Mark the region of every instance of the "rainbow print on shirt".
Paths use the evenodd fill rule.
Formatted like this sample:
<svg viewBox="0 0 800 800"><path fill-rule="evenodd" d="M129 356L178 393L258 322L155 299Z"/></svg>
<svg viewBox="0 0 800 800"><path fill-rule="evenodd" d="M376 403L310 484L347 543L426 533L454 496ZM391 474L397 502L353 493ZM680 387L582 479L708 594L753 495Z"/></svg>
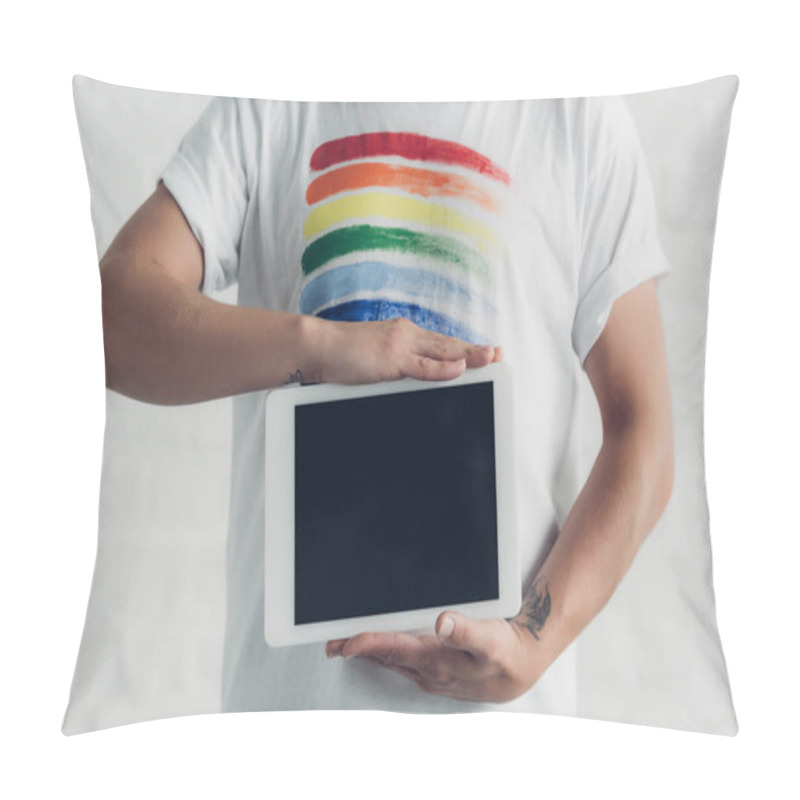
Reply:
<svg viewBox="0 0 800 800"><path fill-rule="evenodd" d="M488 300L498 261L503 258L503 242L494 228L503 206L498 192L506 190L511 180L506 172L480 153L456 142L405 132L373 132L327 141L315 149L310 160L310 178L305 197L309 208L303 229L306 245L301 261L303 280L299 304L301 312L335 320L381 320L402 316L427 329L479 343L489 341L486 334L497 311Z"/></svg>

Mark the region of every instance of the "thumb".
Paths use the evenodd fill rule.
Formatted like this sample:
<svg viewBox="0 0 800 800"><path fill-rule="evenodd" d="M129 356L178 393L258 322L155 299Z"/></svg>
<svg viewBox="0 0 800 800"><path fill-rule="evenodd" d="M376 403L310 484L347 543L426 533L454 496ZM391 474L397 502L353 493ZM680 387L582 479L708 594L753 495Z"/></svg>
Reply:
<svg viewBox="0 0 800 800"><path fill-rule="evenodd" d="M484 621L478 621L458 612L446 611L439 616L435 625L438 641L443 645L468 651L478 656L487 656L491 653L492 635L491 625Z"/></svg>

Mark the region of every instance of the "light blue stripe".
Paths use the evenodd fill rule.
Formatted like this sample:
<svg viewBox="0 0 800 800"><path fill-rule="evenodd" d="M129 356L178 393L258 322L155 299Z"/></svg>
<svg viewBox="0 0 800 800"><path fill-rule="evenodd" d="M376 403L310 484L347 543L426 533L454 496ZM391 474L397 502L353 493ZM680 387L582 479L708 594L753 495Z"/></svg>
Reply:
<svg viewBox="0 0 800 800"><path fill-rule="evenodd" d="M340 266L312 278L302 291L299 302L300 312L314 315L320 308L342 299L358 291L395 291L411 297L424 297L447 296L459 304L479 305L494 314L494 309L475 297L467 287L437 273L420 268L400 267L380 261L364 261Z"/></svg>

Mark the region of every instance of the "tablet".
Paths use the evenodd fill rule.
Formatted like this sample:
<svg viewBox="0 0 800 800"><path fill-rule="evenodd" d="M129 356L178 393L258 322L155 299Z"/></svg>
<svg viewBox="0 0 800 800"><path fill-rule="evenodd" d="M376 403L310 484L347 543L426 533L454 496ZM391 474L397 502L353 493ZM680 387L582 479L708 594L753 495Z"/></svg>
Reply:
<svg viewBox="0 0 800 800"><path fill-rule="evenodd" d="M504 362L467 370L457 379L436 382L411 379L356 386L293 385L270 391L265 402L265 640L274 647L347 637L366 631L431 630L443 610L457 610L476 618L510 617L519 612L521 593L516 524L511 368Z"/></svg>

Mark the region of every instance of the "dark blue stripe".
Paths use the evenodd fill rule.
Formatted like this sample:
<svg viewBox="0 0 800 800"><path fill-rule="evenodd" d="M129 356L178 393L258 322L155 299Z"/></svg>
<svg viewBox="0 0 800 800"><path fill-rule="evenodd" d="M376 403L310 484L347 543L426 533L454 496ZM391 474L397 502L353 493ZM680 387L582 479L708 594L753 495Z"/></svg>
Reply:
<svg viewBox="0 0 800 800"><path fill-rule="evenodd" d="M376 321L404 317L425 329L449 336L459 338L477 344L489 343L486 339L476 334L450 317L418 305L377 298L351 301L330 307L316 314L325 319L340 321Z"/></svg>

